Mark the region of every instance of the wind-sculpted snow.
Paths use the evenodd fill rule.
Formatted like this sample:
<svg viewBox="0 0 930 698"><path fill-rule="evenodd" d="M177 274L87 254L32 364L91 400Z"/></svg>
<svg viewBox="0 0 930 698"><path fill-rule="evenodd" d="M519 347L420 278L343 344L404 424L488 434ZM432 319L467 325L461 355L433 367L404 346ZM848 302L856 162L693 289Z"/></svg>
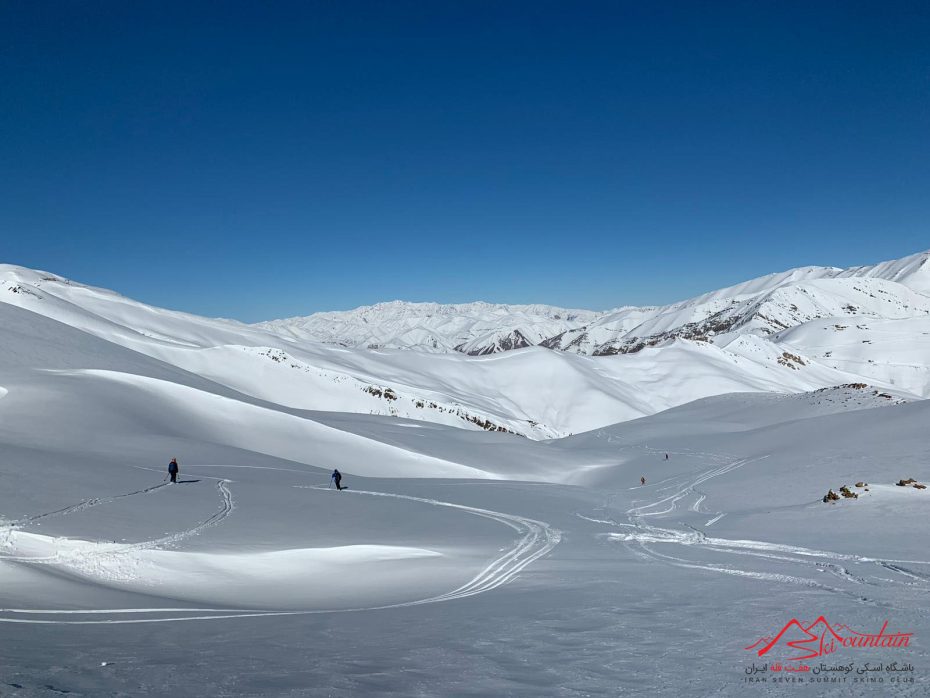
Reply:
<svg viewBox="0 0 930 698"><path fill-rule="evenodd" d="M136 370L159 376L60 365L52 371L0 365L8 395L0 403L0 642L0 692L42 695L48 685L78 694L185 694L504 695L585 695L745 695L746 647L797 617L877 630L885 620L916 639L906 655L880 657L924 666L930 656L920 639L930 632L930 617L920 609L930 587L930 556L926 552L928 491L893 484L903 477L926 482L925 442L930 403L859 383L799 394L763 392L721 395L563 439L540 441L378 415L289 411L203 379L198 389L182 384L188 373L140 354ZM860 498L824 504L824 491L861 481ZM166 461L176 454L182 466L179 484L164 484ZM681 343L677 350L723 356L717 347ZM928 678L916 671L914 688L895 695L925 694ZM338 465L348 490L328 488L330 473ZM611 361L569 357L607 371ZM866 661L841 647L835 661ZM508 364L512 357L502 354L477 361ZM689 380L670 368L667 380Z"/></svg>
<svg viewBox="0 0 930 698"><path fill-rule="evenodd" d="M522 570L535 561L551 552L561 539L561 532L550 527L547 523L519 516L430 499L378 492L358 491L351 494L393 497L415 502L456 509L502 523L517 531L522 536L514 547L492 562L474 578L464 585L450 592L433 597L413 602L409 605L416 605L464 598L500 587L515 578Z"/></svg>
<svg viewBox="0 0 930 698"><path fill-rule="evenodd" d="M0 693L27 696L68 691L77 695L746 695L745 648L795 619L830 618L831 627L892 628L915 638L907 654L882 658L928 666L930 558L926 550L930 476L926 454L930 342L926 254L864 269L807 267L755 280L665 308L623 308L601 316L540 307L376 305L335 326L328 342L363 315L374 343L390 338L430 352L321 344L279 324L263 328L162 310L43 272L0 266L0 644ZM920 670L895 695L925 695L930 676ZM182 467L179 484L167 484L166 461L176 455ZM327 488L334 467L343 473L344 492ZM826 492L842 490L858 496L824 501ZM836 661L862 661L842 647Z"/></svg>
<svg viewBox="0 0 930 698"><path fill-rule="evenodd" d="M165 486L159 485L98 500L88 500L51 512L32 515L21 521L4 523L0 529L0 581L6 564L35 566L119 589L143 591L152 598L164 593L171 599L196 602L231 603L229 608L94 608L84 609L12 608L0 610L0 622L43 624L117 624L246 618L339 611L358 611L415 606L463 599L500 588L533 563L551 552L559 542L561 533L543 522L520 516L428 498L384 492L354 490L337 496L377 497L448 509L500 523L520 536L465 583L445 592L403 600L403 588L416 591L430 587L422 581L426 570L441 584L449 574L430 565L430 559L455 557L455 551L440 552L406 546L360 545L231 553L173 551L183 542L225 522L235 508L229 480L220 478L215 484L223 503L218 511L190 528L133 544L106 543L57 538L25 532L18 529L51 516L65 516L126 497L147 494ZM296 488L335 494L323 487L292 485ZM244 604L268 607L265 611L254 608L241 609ZM314 569L313 581L306 578L306 569ZM402 599L384 604L385 599L400 595Z"/></svg>
<svg viewBox="0 0 930 698"><path fill-rule="evenodd" d="M0 560L35 565L49 565L57 570L75 574L101 582L122 582L136 580L144 573L139 570L143 561L138 554L142 551L164 548L179 544L188 538L198 535L208 528L220 524L233 510L232 496L225 481L215 483L223 503L218 511L191 528L157 538L129 544L93 542L56 538L25 532L17 529L53 516L66 516L127 497L150 493L162 488L163 484L120 495L104 498L87 500L56 511L30 516L23 520L6 525L0 540Z"/></svg>

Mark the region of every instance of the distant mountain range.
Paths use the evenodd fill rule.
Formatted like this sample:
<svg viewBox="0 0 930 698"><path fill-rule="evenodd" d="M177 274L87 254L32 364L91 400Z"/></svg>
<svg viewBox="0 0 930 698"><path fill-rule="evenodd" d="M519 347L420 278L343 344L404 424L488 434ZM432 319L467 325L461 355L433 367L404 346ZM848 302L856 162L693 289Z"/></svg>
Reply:
<svg viewBox="0 0 930 698"><path fill-rule="evenodd" d="M412 350L439 353L458 352L478 356L536 346L587 356L634 354L649 348L661 348L681 339L712 344L741 356L768 354L786 362L785 355L816 357L820 364L874 381L879 380L924 396L930 391L928 368L930 353L930 255L929 251L874 265L848 268L803 267L762 277L670 305L654 307L625 307L605 312L563 309L544 305L511 306L482 303L448 305L394 301L343 312L320 313L305 317L260 323L257 327L297 341L315 341L347 347Z"/></svg>
<svg viewBox="0 0 930 698"><path fill-rule="evenodd" d="M634 352L676 337L726 344L735 333L769 337L812 321L833 317L863 317L892 320L926 317L930 312L930 252L923 252L903 259L871 266L846 269L827 267L804 267L762 277L675 304L653 308L624 308L604 314L582 327L568 330L539 343L546 347L595 356Z"/></svg>
<svg viewBox="0 0 930 698"><path fill-rule="evenodd" d="M464 304L412 303L393 301L342 312L325 312L303 317L259 323L258 327L295 339L317 341L349 347L411 349L434 352L457 351L472 355L481 355L538 345L557 335L581 328L597 320L603 313L584 310L570 310L544 305L508 305L479 302Z"/></svg>
<svg viewBox="0 0 930 698"><path fill-rule="evenodd" d="M819 318L860 316L887 320L926 316L930 310L930 251L875 265L845 269L833 267L805 267L768 275L671 305L652 307L626 307L604 312L561 308L544 305L507 305L483 303L453 304L389 302L342 312L325 312L307 316L260 323L256 326L296 339L317 341L349 347L410 349L435 352L457 351L471 355L483 355L535 345L592 356L634 352L676 337L706 341L734 332L768 337Z"/></svg>
<svg viewBox="0 0 930 698"><path fill-rule="evenodd" d="M48 378L46 371L84 371L95 380L153 378L144 388L168 404L232 400L255 409L273 408L286 416L307 411L393 416L468 429L514 433L534 439L557 438L656 413L701 398L735 392L803 393L841 385L858 392L863 406L930 398L930 253L925 252L891 262L850 269L807 267L767 276L669 306L619 309L605 313L537 306L386 303L350 311L250 325L160 309L42 271L0 264L0 324L4 351L0 353L0 390L12 390L28 375Z"/></svg>

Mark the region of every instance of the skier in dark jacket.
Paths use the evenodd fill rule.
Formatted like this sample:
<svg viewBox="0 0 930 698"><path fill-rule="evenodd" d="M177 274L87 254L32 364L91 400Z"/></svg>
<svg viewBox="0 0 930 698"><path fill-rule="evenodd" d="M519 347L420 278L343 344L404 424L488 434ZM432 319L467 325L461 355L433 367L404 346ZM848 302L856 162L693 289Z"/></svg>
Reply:
<svg viewBox="0 0 930 698"><path fill-rule="evenodd" d="M179 473L179 466L176 458L172 458L168 466L168 470L170 477L170 483L177 483L177 477Z"/></svg>
<svg viewBox="0 0 930 698"><path fill-rule="evenodd" d="M331 478L335 483L337 490L345 489L341 485L342 476L338 469L334 469Z"/></svg>
<svg viewBox="0 0 930 698"><path fill-rule="evenodd" d="M643 487L646 483L646 480L644 476L642 477L641 478L641 485L643 485Z"/></svg>

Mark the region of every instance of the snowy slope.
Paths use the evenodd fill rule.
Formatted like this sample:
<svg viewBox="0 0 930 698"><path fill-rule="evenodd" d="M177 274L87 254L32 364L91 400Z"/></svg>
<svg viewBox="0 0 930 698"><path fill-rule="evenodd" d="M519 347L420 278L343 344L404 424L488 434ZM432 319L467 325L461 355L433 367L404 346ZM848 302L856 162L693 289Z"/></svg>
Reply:
<svg viewBox="0 0 930 698"><path fill-rule="evenodd" d="M0 274L0 695L553 695L747 695L747 668L761 659L745 648L795 617L812 621L823 614L836 626L930 634L930 617L920 611L930 588L930 557L925 552L930 491L894 484L904 478L930 479L926 448L926 342L930 332L917 295L883 299L900 281L878 278L806 278L741 299L771 319L801 323L774 333L725 331L706 341L671 336L633 353L595 356L530 347L482 356L341 347L293 340L261 328L167 311L32 270L3 266ZM830 663L899 662L928 667L927 643L916 641L906 650L838 648ZM899 674L915 681L895 687L895 696L926 696L930 675L921 670ZM174 455L181 463L181 484L165 484L165 463ZM824 504L822 495L847 484L860 496ZM347 491L327 489L333 467L344 472ZM815 685L816 695L860 695L859 691ZM857 305L855 315L833 316L845 302Z"/></svg>
<svg viewBox="0 0 930 698"><path fill-rule="evenodd" d="M606 315L585 326L545 340L542 344L551 348L592 355L634 352L674 337L711 339L719 334L736 331L745 334L769 335L817 318L864 316L887 319L922 318L930 314L930 296L926 293L930 274L929 251L891 262L846 270L831 268L810 267L764 277L697 297L685 302L657 308L626 308Z"/></svg>
<svg viewBox="0 0 930 698"><path fill-rule="evenodd" d="M592 357L534 347L473 358L460 352L434 353L347 348L293 341L257 327L150 307L106 290L88 287L42 272L6 266L0 272L0 308L13 307L49 318L120 348L141 354L210 382L209 391L240 396L287 411L306 410L388 415L471 429L511 433L536 439L554 438L645 415L706 396L735 391L795 392L864 380L852 365L831 364L798 349L787 350L764 337L730 334L714 343L667 339L664 346L608 357ZM924 379L908 382L874 372L866 382L923 395Z"/></svg>
<svg viewBox="0 0 930 698"><path fill-rule="evenodd" d="M543 306L503 306L480 303L452 306L433 304L386 303L342 313L328 313L258 324L256 328L280 335L303 347L315 341L351 347L391 347L438 353L494 354L538 345L568 353L591 356L634 354L648 347L662 347L679 338L715 343L722 348L735 347L734 336L766 338L775 344L763 354L809 354L828 367L859 376L857 380L895 386L925 398L929 396L926 373L930 358L921 349L885 351L889 339L919 338L930 312L930 252L922 252L897 260L846 269L834 267L805 267L772 274L663 307L625 307L605 313L560 309ZM891 333L878 329L873 337L869 330L854 333L862 346L850 354L849 348L831 354L818 339L800 340L804 326L822 319L821 326L895 327ZM552 434L562 434L584 426L553 425ZM825 386L815 381L805 384L804 389ZM527 420L540 421L536 416L525 416Z"/></svg>
<svg viewBox="0 0 930 698"><path fill-rule="evenodd" d="M826 321L811 321L781 332L775 338L779 345L817 358L818 362L860 376L867 381L877 381L925 397L930 397L930 317L891 319L879 319L867 316L857 316L845 320L838 318Z"/></svg>
<svg viewBox="0 0 930 698"><path fill-rule="evenodd" d="M859 386L795 395L725 395L559 441L543 443L368 415L288 416L308 424L286 428L260 411L143 380L77 370L36 371L21 363L0 368L8 394L0 400L0 608L0 671L9 695L76 694L389 695L470 693L488 695L634 694L745 696L744 676L756 657L743 648L797 616L810 620L820 615L858 630L930 633L927 615L915 612L927 593L930 562L923 548L930 494L893 483L930 474L922 454L929 402L902 404ZM926 662L930 655L921 642L905 651L839 648L830 662ZM859 499L823 504L826 490L867 481ZM181 458L181 485L165 485L163 469L169 454ZM327 474L335 464L346 473L347 492L326 490ZM895 695L925 694L930 677L920 672ZM176 370L142 358L134 370ZM331 449L319 427L324 419L333 433ZM91 337L86 357L104 349ZM450 468L421 476L440 461ZM828 687L818 687L818 695L843 695Z"/></svg>
<svg viewBox="0 0 930 698"><path fill-rule="evenodd" d="M930 250L895 260L886 261L875 265L855 267L841 271L837 276L843 278L878 278L893 281L920 293L930 294Z"/></svg>

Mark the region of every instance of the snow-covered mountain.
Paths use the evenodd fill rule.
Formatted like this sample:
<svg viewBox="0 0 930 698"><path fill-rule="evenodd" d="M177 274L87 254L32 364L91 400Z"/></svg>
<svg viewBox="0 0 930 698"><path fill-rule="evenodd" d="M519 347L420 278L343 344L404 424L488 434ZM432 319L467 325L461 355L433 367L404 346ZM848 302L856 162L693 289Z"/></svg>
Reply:
<svg viewBox="0 0 930 698"><path fill-rule="evenodd" d="M832 317L848 319L858 317L901 320L928 316L930 310L930 252L925 252L872 266L844 269L825 267L806 267L766 276L671 305L653 308L623 308L599 317L589 324L543 341L543 346L590 355L605 355L634 352L676 337L716 342L718 336L734 333L768 336L813 320Z"/></svg>
<svg viewBox="0 0 930 698"><path fill-rule="evenodd" d="M701 398L732 392L803 392L843 384L866 384L908 399L930 397L930 298L920 293L927 254L895 263L851 271L809 268L767 277L663 309L626 309L604 318L540 306L413 306L395 303L359 310L360 321L380 333L377 319L390 314L397 329L430 322L434 328L458 328L444 333L445 353L335 346L301 338L291 325L249 325L149 307L108 290L86 286L49 273L0 265L0 313L6 327L46 327L42 342L27 349L41 357L46 343L58 346L54 328L103 341L94 363L67 367L109 369L106 352L128 350L185 372L184 387L291 412L307 410L401 417L476 430L507 432L535 439L557 438L648 415ZM587 339L556 352L533 344L551 327L590 320L585 330L572 330ZM448 348L471 335L471 356ZM520 332L508 324L517 318L527 321ZM161 374L146 370L141 375L161 379ZM40 324L39 315L58 324ZM610 344L593 342L594 337L606 338Z"/></svg>
<svg viewBox="0 0 930 698"><path fill-rule="evenodd" d="M262 323L255 326L305 345L309 340L352 347L387 347L441 353L494 354L537 345L565 353L596 357L637 354L649 348L664 348L683 341L713 345L726 354L782 365L788 355L807 357L802 362L787 363L807 373L814 364L857 376L856 381L876 382L924 397L930 395L930 358L922 341L930 313L930 251L897 260L846 269L834 267L803 267L761 277L671 305L654 307L625 307L602 313L537 306L498 306L481 303L455 305L388 303L345 312L316 314L308 317ZM815 379L804 386L806 390L823 386ZM748 388L754 381L741 381ZM831 349L835 343L846 349Z"/></svg>
<svg viewBox="0 0 930 698"><path fill-rule="evenodd" d="M473 356L533 346L554 335L586 325L600 316L595 311L571 310L542 305L505 305L480 302L463 304L412 303L394 301L342 312L325 312L308 316L258 323L258 327L293 339L318 341L348 347L410 349L432 352L459 351Z"/></svg>
<svg viewBox="0 0 930 698"><path fill-rule="evenodd" d="M744 295L748 331L729 330L698 340L673 335L634 352L595 356L534 346L486 355L332 346L234 322L164 310L43 272L2 265L0 276L0 694L14 696L73 695L617 695L746 695L752 643L797 619L829 618L834 628L930 635L930 617L918 612L928 593L926 428L930 414L926 378L930 328L919 289L877 276L806 278ZM828 662L929 662L925 642L906 649L836 647ZM848 302L875 314L812 319L772 332L766 330L839 309ZM166 483L165 463L174 455L182 463L179 484ZM928 678L917 674L901 695L926 695ZM345 492L327 488L333 467L345 473ZM784 645L765 656L787 662ZM822 501L829 490L845 493L839 501Z"/></svg>
<svg viewBox="0 0 930 698"><path fill-rule="evenodd" d="M475 303L456 305L392 302L341 312L320 313L309 316L261 323L256 326L296 340L315 341L349 347L390 348L483 355L538 345L567 352L595 356L630 353L677 338L719 343L718 336L733 333L769 336L814 320L835 317L847 320L863 317L886 320L903 320L930 315L930 251L879 264L844 269L833 267L805 267L772 274L663 307L625 307L605 312L561 309L542 305L512 306Z"/></svg>

